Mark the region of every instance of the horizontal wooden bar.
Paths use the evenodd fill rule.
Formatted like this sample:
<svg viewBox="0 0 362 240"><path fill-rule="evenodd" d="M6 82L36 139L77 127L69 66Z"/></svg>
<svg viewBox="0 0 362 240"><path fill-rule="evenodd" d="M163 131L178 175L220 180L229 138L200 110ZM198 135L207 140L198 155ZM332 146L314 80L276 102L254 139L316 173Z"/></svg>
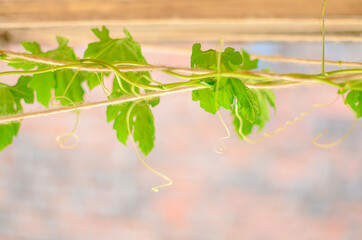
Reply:
<svg viewBox="0 0 362 240"><path fill-rule="evenodd" d="M123 37L122 29L125 27L129 30L134 38L142 43L171 42L179 42L216 41L219 37L230 42L253 41L321 41L322 23L320 19L289 19L267 18L250 18L248 19L192 19L176 20L168 19L146 20L111 20L89 21L72 21L34 22L30 21L24 22L0 23L0 35L3 34L3 42L37 41L43 44L51 43L55 43L55 36L63 36L69 38L72 44L78 45L84 45L96 39L90 29L104 25L108 27L113 37ZM348 19L326 19L326 41L345 41L362 42L362 18Z"/></svg>
<svg viewBox="0 0 362 240"><path fill-rule="evenodd" d="M220 38L233 42L248 41L320 41L321 29L321 13L324 1L320 0L189 0L178 1L174 0L0 0L0 45L8 42L37 41L43 44L53 43L56 35L67 37L75 44L82 45L95 39L90 29L104 25L108 26L114 36L121 36L122 27L126 27L138 41L144 43L167 42L179 42L214 41ZM362 42L362 5L361 0L328 0L326 11L326 41L345 41Z"/></svg>
<svg viewBox="0 0 362 240"><path fill-rule="evenodd" d="M54 21L93 20L105 19L109 20L132 19L168 19L172 18L183 19L196 18L200 19L211 18L228 18L237 19L249 17L305 18L320 18L324 0L217 0L108 0L0 0L0 21L12 21L16 22L25 20ZM326 11L327 16L332 17L357 17L362 15L361 0L329 0Z"/></svg>

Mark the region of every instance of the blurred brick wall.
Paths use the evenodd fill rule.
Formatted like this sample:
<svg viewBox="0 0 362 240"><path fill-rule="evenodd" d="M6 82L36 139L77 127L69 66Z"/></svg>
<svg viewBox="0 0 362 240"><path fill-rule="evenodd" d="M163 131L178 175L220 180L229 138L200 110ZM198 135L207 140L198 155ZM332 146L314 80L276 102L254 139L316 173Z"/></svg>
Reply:
<svg viewBox="0 0 362 240"><path fill-rule="evenodd" d="M217 117L203 111L197 102L192 102L190 93L162 97L161 104L154 109L156 129L156 147L146 159L151 166L173 179L175 185L161 189L159 193L150 192L151 187L164 183L162 179L148 171L139 161L130 144L127 148L117 141L112 125L106 123L105 108L100 108L82 111L76 132L81 140L79 146L69 150L60 149L55 140L56 136L73 128L76 118L75 114L64 114L23 121L19 135L10 146L0 153L0 240L31 239L80 240L119 239L136 240L232 239L271 240L289 239L302 240L362 240L362 125L360 120L352 134L341 144L331 149L319 149L312 144L312 139L326 128L330 131L320 139L320 143L330 143L341 137L352 124L353 118L341 101L328 108L319 108L310 116L271 139L257 144L251 144L241 141L232 130L231 138L223 142L227 147L223 155L216 154L213 150L214 141L226 133ZM265 128L271 131L309 109L314 103L328 103L335 98L335 88L314 85L275 91L277 99L277 114ZM320 58L320 44L288 44L260 43L243 46L254 53ZM350 61L360 61L361 44L328 44L326 58ZM189 56L167 54L157 55L153 52L145 52L150 63L189 66ZM269 65L277 72L319 72L321 67L300 66L288 64L268 64L261 62L262 67ZM103 98L103 93L99 89L87 95L87 100ZM227 112L221 112L231 131L231 119ZM176 80L157 73L156 78L166 81ZM42 107L36 106L26 110L38 109Z"/></svg>

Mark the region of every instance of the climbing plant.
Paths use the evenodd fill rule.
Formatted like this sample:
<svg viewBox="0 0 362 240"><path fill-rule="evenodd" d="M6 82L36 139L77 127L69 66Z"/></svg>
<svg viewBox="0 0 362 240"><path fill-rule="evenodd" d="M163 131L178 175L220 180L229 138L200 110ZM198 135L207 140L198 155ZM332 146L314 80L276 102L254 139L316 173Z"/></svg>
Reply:
<svg viewBox="0 0 362 240"><path fill-rule="evenodd" d="M318 74L277 74L266 71L255 71L258 65L258 59L251 59L250 55L243 48L239 51L229 47L223 49L221 40L219 49L202 50L201 43L195 43L192 48L191 68L187 69L149 65L142 53L140 44L136 42L125 28L124 37L115 39L110 37L107 27L92 30L99 40L88 45L83 57L76 56L72 47L68 46L68 39L57 36L58 48L44 52L37 42L23 42L22 45L28 53L17 53L0 49L0 59L17 70L0 72L0 76L19 75L19 79L14 86L0 82L0 151L12 143L14 137L18 134L22 119L59 112L74 111L78 113L82 109L108 104L106 113L107 121L112 123L119 141L126 144L129 137L141 161L152 171L166 179L170 183L153 188L156 192L159 187L169 185L172 181L162 174L154 170L143 160L136 147L146 156L154 148L155 136L154 118L152 109L160 103L160 96L185 91L192 91L192 99L199 102L202 109L212 114L218 114L220 120L224 123L219 112L220 108L230 111L235 129L242 140L254 142L248 136L255 128L262 130L269 118L270 109L275 109L275 97L271 89L288 87L306 83L321 83L335 87L338 95L342 96L346 105L352 110L357 118L362 117L362 69L347 69L324 72L324 37L323 41L323 55L322 72ZM84 81L90 90L100 86L109 100L93 103L84 103ZM152 79L150 71L160 71L181 79L183 81L165 84ZM47 109L39 112L23 113L23 104L33 104L35 100ZM69 147L63 142L71 137L76 137L74 131L58 137L63 147ZM104 83L104 78L113 76L112 90L107 89ZM286 127L282 127L271 133L263 133L262 138L271 137ZM54 109L55 102L62 106ZM226 128L229 137L230 131ZM217 152L223 151L215 148Z"/></svg>

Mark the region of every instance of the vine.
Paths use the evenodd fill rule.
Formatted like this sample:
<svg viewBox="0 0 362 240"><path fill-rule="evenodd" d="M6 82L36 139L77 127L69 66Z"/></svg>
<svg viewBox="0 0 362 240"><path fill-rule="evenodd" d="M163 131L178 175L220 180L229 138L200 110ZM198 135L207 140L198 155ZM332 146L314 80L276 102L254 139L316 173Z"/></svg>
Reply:
<svg viewBox="0 0 362 240"><path fill-rule="evenodd" d="M100 40L89 44L82 58L77 57L65 38L57 37L58 48L44 53L37 42L23 42L23 47L30 53L17 53L0 49L0 60L19 70L0 72L0 76L19 75L18 83L13 86L0 82L0 151L12 143L13 138L17 135L23 119L64 112L77 111L77 121L73 131L58 136L57 140L63 148L74 147L63 143L72 136L78 144L78 138L75 134L79 110L107 105L107 121L112 122L119 141L126 145L129 136L141 162L151 171L165 179L168 183L152 188L155 191L172 184L172 180L149 166L140 155L137 148L146 156L153 149L155 138L154 118L151 109L159 104L160 96L188 91L192 91L192 100L200 102L201 108L212 114L217 113L228 135L215 140L214 149L217 153L222 153L224 146L217 149L216 145L222 140L230 137L230 132L219 113L220 107L229 110L233 118L233 123L240 138L250 142L257 142L273 136L311 113L312 109L321 105L313 105L310 111L302 114L271 133L264 133L260 139L252 140L247 137L256 128L262 130L269 119L270 108L275 109L275 97L271 89L285 88L302 84L322 83L336 88L338 94L343 96L344 102L355 114L355 120L351 129L338 141L329 145L320 145L315 141L324 134L319 135L312 141L319 147L329 147L338 144L349 134L356 123L356 119L362 117L362 69L358 68L325 72L325 62L324 17L325 4L323 10L323 49L322 70L321 74L277 74L265 71L256 71L258 59L252 60L249 54L242 49L238 51L230 47L224 48L221 40L219 50L210 49L203 52L200 42L192 46L191 68L177 68L166 66L157 66L148 64L141 51L141 47L132 37L128 31L124 29L125 38L112 39L106 27L91 30ZM109 100L85 103L83 97L85 90L81 84L86 81L90 91L99 85ZM165 84L152 79L149 71L161 71L184 81ZM22 100L27 104L33 104L35 99L47 109L37 112L23 113ZM104 86L104 78L113 74L113 84L111 91ZM49 104L55 106L54 100L58 100L61 107L49 108Z"/></svg>

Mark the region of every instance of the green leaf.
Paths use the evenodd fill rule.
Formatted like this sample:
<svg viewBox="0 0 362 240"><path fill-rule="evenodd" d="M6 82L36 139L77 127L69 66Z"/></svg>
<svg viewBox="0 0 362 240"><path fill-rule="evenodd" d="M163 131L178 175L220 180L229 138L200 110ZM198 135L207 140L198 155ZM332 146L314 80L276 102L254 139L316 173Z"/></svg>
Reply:
<svg viewBox="0 0 362 240"><path fill-rule="evenodd" d="M37 101L46 107L48 107L50 99L51 99L51 90L54 89L55 85L55 77L53 72L45 72L47 73L36 74L35 73L31 79L29 86L36 92ZM37 69L41 69L43 67L41 67Z"/></svg>
<svg viewBox="0 0 362 240"><path fill-rule="evenodd" d="M25 103L30 104L32 104L34 101L34 91L27 85L29 85L30 77L28 76L21 76L18 80L17 84L9 89L11 90L11 91L17 105L20 110L22 110L21 104L20 103L21 99L24 99Z"/></svg>
<svg viewBox="0 0 362 240"><path fill-rule="evenodd" d="M208 84L212 89L208 89L194 90L192 94L193 101L200 101L200 106L206 111L210 113L215 114L219 107L220 106L231 111L234 100L234 94L232 86L229 78L225 78L221 77L217 93L215 93L216 79L205 79L204 82ZM211 70L217 70L217 55L215 50L201 51L201 43L193 44L191 60L191 68L197 68ZM236 51L232 48L228 47L221 54L221 71L230 70L232 65L240 65L242 62L242 57L240 53ZM216 99L217 105L215 102Z"/></svg>
<svg viewBox="0 0 362 240"><path fill-rule="evenodd" d="M192 100L195 101L200 101L200 106L207 112L214 114L217 112L218 108L215 103L215 95L212 89L203 89L196 91L192 91Z"/></svg>
<svg viewBox="0 0 362 240"><path fill-rule="evenodd" d="M107 122L110 122L116 119L120 113L123 109L122 105L109 105L108 104L106 113L107 117Z"/></svg>
<svg viewBox="0 0 362 240"><path fill-rule="evenodd" d="M84 75L83 78L85 78L87 80L87 84L90 90L94 89L96 86L100 85L103 80L104 76L103 75L105 74L101 73L85 72L81 72L80 74Z"/></svg>
<svg viewBox="0 0 362 240"><path fill-rule="evenodd" d="M57 49L51 50L44 53L38 54L43 57L52 59L57 60L76 60L77 58L72 47L70 47L67 45L69 41L65 38L57 36L56 38L59 46L58 47Z"/></svg>
<svg viewBox="0 0 362 240"><path fill-rule="evenodd" d="M217 99L217 103L218 105L223 107L228 110L230 110L232 109L232 105L234 101L234 91L231 82L235 79L224 78L220 78L220 81L218 90L215 94L215 96ZM243 85L240 80L236 80L239 82Z"/></svg>
<svg viewBox="0 0 362 240"><path fill-rule="evenodd" d="M258 59L252 60L250 59L250 55L246 51L242 49L241 51L242 55L242 62L241 69L245 70L249 70L256 69L258 66Z"/></svg>
<svg viewBox="0 0 362 240"><path fill-rule="evenodd" d="M193 91L193 101L200 101L200 106L206 110L206 111L215 114L219 106L220 106L228 110L232 110L234 101L237 101L244 116L248 119L255 119L260 110L256 104L256 95L238 79L220 77L219 86L217 92L214 86L213 90L207 89L197 90ZM238 70L245 68L257 67L257 60L251 61L249 54L242 50L243 55L228 46L221 54L221 62L220 66L222 71L233 71L234 68L238 68ZM201 51L201 44L194 44L191 59L191 67L212 70L216 70L217 62L217 55L215 50ZM216 86L216 79L207 79L203 81L210 85ZM215 98L217 102L217 106L215 106Z"/></svg>
<svg viewBox="0 0 362 240"><path fill-rule="evenodd" d="M118 39L114 39L110 38L108 29L103 26L102 30L96 29L92 29L93 33L99 38L99 42L90 43L84 54L84 58L92 58L101 60L110 63L118 61L132 61L142 63L147 63L141 52L141 48L138 42L134 41L129 33L126 29L122 29L125 35L125 38Z"/></svg>
<svg viewBox="0 0 362 240"><path fill-rule="evenodd" d="M65 96L70 99L74 103L78 103L83 101L84 90L83 89L81 85L84 80L81 75L76 72L74 74L73 70L67 69L68 70L55 71L54 73L56 86L55 84L55 96ZM64 99L60 99L61 103L65 106L70 104L68 100Z"/></svg>
<svg viewBox="0 0 362 240"><path fill-rule="evenodd" d="M266 122L269 121L269 105L275 110L275 98L273 92L270 90L262 89L252 90L256 96L256 100L255 105L256 107L257 105L260 112L253 118L246 117L245 113L241 109L238 104L238 114L241 118L241 122L236 114L236 110L235 105L232 112L233 118L234 116L233 123L235 129L240 137L243 138L243 134L245 136L249 135L252 131L254 126L258 126L259 132L264 127ZM240 134L240 126L242 124L241 132Z"/></svg>
<svg viewBox="0 0 362 240"><path fill-rule="evenodd" d="M155 135L154 118L150 107L146 101L143 101L138 103L134 106L130 116L129 123L130 130L133 134L134 141L137 142L142 153L146 155L154 148ZM118 140L125 145L128 139L129 134L127 124L127 114L131 107L132 103L125 103L120 105L111 105L107 107L107 121L109 122L114 120L114 124L112 128L116 130Z"/></svg>
<svg viewBox="0 0 362 240"><path fill-rule="evenodd" d="M231 79L231 83L232 87L236 100L236 104L238 104L238 108L240 113L243 117L244 118L252 123L255 122L259 115L261 110L260 111L260 106L258 103L257 95L256 95L255 91L252 90L246 87L240 80L236 79Z"/></svg>
<svg viewBox="0 0 362 240"><path fill-rule="evenodd" d="M126 104L117 105L113 105L113 109L108 107L107 108L107 120L111 122L114 118L114 122L113 129L116 130L118 140L125 145L126 145L127 140L129 135L127 124L127 113L131 105L131 103L124 103ZM131 132L133 128L133 121L129 121L130 127L129 125ZM117 114L112 113L112 110L118 113L115 113Z"/></svg>
<svg viewBox="0 0 362 240"><path fill-rule="evenodd" d="M140 44L134 40L128 31L124 28L123 30L125 37L123 38L114 39L109 36L109 32L107 28L103 25L102 30L96 29L92 29L93 33L99 38L99 42L89 43L84 55L84 58L89 58L96 59L110 63L117 62L133 62L137 63L148 64L142 53ZM135 81L146 84L150 83L151 76L150 76L149 72L140 72L136 73L130 72L125 75L132 80ZM91 80L88 80L88 84L90 87L96 84L96 80L94 76L90 76ZM128 83L121 79L122 85L126 87L130 91L130 86ZM113 80L118 82L116 78Z"/></svg>
<svg viewBox="0 0 362 240"><path fill-rule="evenodd" d="M10 123L8 124L4 124L0 125L0 150L1 152L4 148L12 143L14 135L15 136L17 136L17 134L20 128L20 123Z"/></svg>
<svg viewBox="0 0 362 240"><path fill-rule="evenodd" d="M191 62L191 66L192 68L196 68L212 70L216 70L217 66L217 55L215 50L210 49L206 51L202 51L201 48L201 43L197 43L193 45L192 51ZM230 64L236 65L240 65L242 63L243 59L240 53L234 50L233 48L227 47L221 54L221 70L231 70Z"/></svg>
<svg viewBox="0 0 362 240"><path fill-rule="evenodd" d="M269 105L275 109L275 97L271 90L255 90L247 88L240 79L220 77L218 89L216 91L216 79L205 79L204 82L210 86L210 89L194 90L191 97L195 101L200 101L200 106L206 111L215 114L220 106L228 110L232 110L232 115L235 117L233 122L237 132L242 124L236 116L236 108L243 123L242 128L242 133L246 135L252 132L253 126L259 126L259 130L263 128L265 124L269 119ZM238 52L233 49L228 47L221 54L221 61L220 65L221 71L232 71L249 70L257 68L258 60L251 60L250 55L245 51ZM191 68L197 68L217 71L217 55L215 50L201 51L201 44L194 44L191 59ZM217 104L214 103L216 99Z"/></svg>
<svg viewBox="0 0 362 240"><path fill-rule="evenodd" d="M14 59L14 61L9 63L8 65L13 67L17 69L22 68L20 69L29 70L34 69L37 65L38 64L22 59ZM24 48L24 49L33 54L38 55L42 53L40 46L37 42L23 42L21 43Z"/></svg>
<svg viewBox="0 0 362 240"><path fill-rule="evenodd" d="M139 142L139 147L144 154L147 155L153 148L154 147L155 135L154 118L152 112L150 108L147 104L138 103L134 109L132 113L132 115L135 119L134 125L134 134L133 132L135 142Z"/></svg>
<svg viewBox="0 0 362 240"><path fill-rule="evenodd" d="M362 117L362 91L355 90L351 90L347 95L347 96L345 100L345 104L351 105L350 106L356 114L357 118L358 118Z"/></svg>
<svg viewBox="0 0 362 240"><path fill-rule="evenodd" d="M52 97L52 92L54 89L55 96L62 96L64 95L74 102L79 102L83 101L84 91L81 84L84 80L88 78L90 73L77 74L72 70L68 69L66 70L58 70L50 72L35 74L31 77L29 85L36 93L37 101L47 108ZM68 39L61 37L56 37L58 44L58 48L56 49L45 52L42 51L38 43L34 42L23 42L22 44L25 49L31 53L38 56L55 60L76 60L77 58L72 47L68 47ZM37 69L41 69L50 68L47 64L31 63L24 60L8 64L16 68L20 68L27 70L37 67ZM61 105L69 105L69 100L61 99Z"/></svg>
<svg viewBox="0 0 362 240"><path fill-rule="evenodd" d="M24 48L24 49L33 54L38 55L43 53L41 49L39 44L36 42L23 42L21 43Z"/></svg>
<svg viewBox="0 0 362 240"><path fill-rule="evenodd" d="M233 124L235 128L236 131L241 139L245 138L243 137L249 135L252 131L254 124L248 121L244 118L240 116L242 118L240 119L238 118L236 114L236 108L235 105L232 112L233 120ZM241 130L240 128L241 126Z"/></svg>
<svg viewBox="0 0 362 240"><path fill-rule="evenodd" d="M100 29L92 29L93 33L99 38L99 42L90 43L84 55L85 58L89 58L101 60L109 63L120 62L132 62L148 64L142 54L140 45L134 40L126 29L124 29L125 38L113 39L109 36L109 31L105 26ZM134 142L137 142L141 152L147 155L152 149L154 145L155 137L154 118L150 107L154 107L159 104L160 98L154 98L149 100L140 102L135 105L132 111L129 121L130 129L133 133ZM132 103L126 103L119 105L109 105L107 108L107 122L114 121L113 127L116 131L118 140L125 145L129 136L127 125L127 112L130 110ZM127 95L133 94L133 92L139 93L140 89L133 86L121 78L119 80L114 76L112 92L109 99L118 98ZM130 72L125 74L132 82L137 82L145 84L149 84L151 79L149 72ZM91 88L99 84L99 80L95 76L88 75L88 85Z"/></svg>
<svg viewBox="0 0 362 240"><path fill-rule="evenodd" d="M23 109L21 103L22 98L27 103L33 103L34 99L34 95L33 90L28 87L29 82L32 77L25 76L21 76L15 86L10 86L0 82L0 95L4 101L0 101L0 115L10 115L22 112ZM12 143L13 137L17 135L20 127L20 122L13 122L15 123L1 124L0 127L0 151Z"/></svg>

